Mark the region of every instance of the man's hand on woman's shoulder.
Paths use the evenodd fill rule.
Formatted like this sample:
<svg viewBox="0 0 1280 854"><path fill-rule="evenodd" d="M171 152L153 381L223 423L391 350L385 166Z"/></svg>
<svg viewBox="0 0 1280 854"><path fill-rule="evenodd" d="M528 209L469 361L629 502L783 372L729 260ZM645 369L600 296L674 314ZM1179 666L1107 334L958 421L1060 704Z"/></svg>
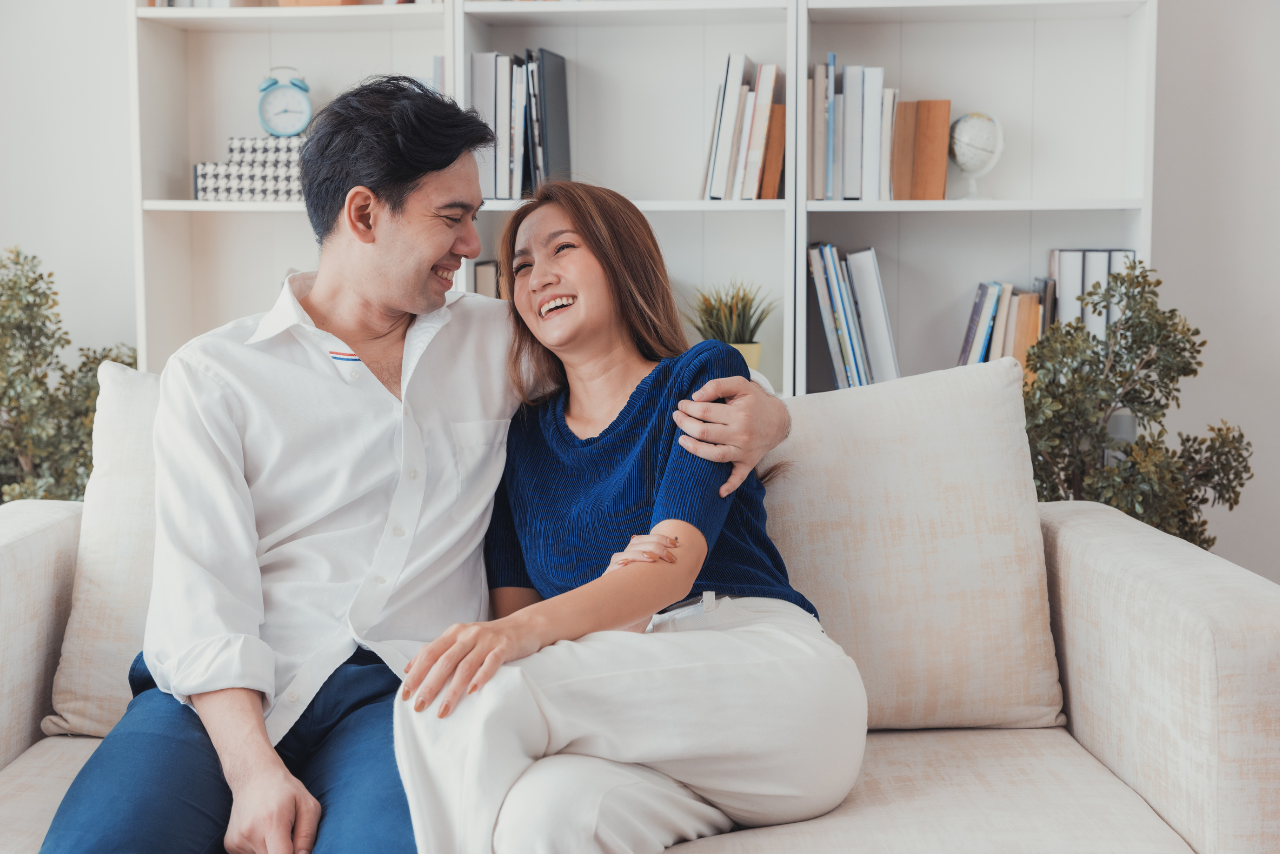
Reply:
<svg viewBox="0 0 1280 854"><path fill-rule="evenodd" d="M693 399L681 401L673 415L676 424L686 435L678 440L685 450L708 461L733 463L733 469L727 482L721 487L720 496L726 497L739 487L764 456L786 438L790 429L790 415L784 403L753 382L737 375L710 381L692 395Z"/></svg>

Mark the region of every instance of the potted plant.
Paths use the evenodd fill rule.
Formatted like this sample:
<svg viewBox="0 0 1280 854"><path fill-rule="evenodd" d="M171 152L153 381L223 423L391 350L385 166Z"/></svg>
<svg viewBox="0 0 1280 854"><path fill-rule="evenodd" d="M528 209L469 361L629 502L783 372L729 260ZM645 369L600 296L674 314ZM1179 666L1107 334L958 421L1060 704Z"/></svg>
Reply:
<svg viewBox="0 0 1280 854"><path fill-rule="evenodd" d="M78 365L72 368L63 363L58 352L70 344L55 310L58 303L51 275L39 272L40 261L13 248L0 255L0 501L39 499L81 500L92 466L91 439L98 392L97 367L106 359L136 366L135 352L125 345L99 350L80 348Z"/></svg>
<svg viewBox="0 0 1280 854"><path fill-rule="evenodd" d="M693 315L685 317L704 339L722 341L738 349L752 370L758 369L761 346L755 339L761 325L777 306L762 301L758 290L731 279L728 285L708 292L700 292L693 305Z"/></svg>
<svg viewBox="0 0 1280 854"><path fill-rule="evenodd" d="M1177 310L1159 308L1158 289L1161 284L1142 263L1131 263L1124 274L1114 273L1079 298L1092 314L1113 314L1103 339L1092 335L1078 318L1067 324L1055 323L1026 354L1025 412L1037 490L1041 501L1086 500L1106 503L1150 525L1208 550L1214 543L1201 512L1206 505L1222 504L1233 510L1251 473L1252 448L1239 427L1208 425L1209 436L1177 434L1177 443L1170 443L1163 422L1168 409L1179 404L1179 380L1197 375L1205 342ZM1134 427L1117 430L1115 423L1123 413Z"/></svg>

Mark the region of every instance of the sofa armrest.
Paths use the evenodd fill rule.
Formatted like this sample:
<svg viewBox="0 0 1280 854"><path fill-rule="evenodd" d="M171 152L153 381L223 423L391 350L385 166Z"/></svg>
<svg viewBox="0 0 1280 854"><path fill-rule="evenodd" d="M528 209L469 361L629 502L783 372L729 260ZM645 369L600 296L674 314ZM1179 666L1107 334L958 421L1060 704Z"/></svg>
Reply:
<svg viewBox="0 0 1280 854"><path fill-rule="evenodd" d="M1087 501L1040 504L1053 628L1070 730L1080 744L1137 792L1200 854L1236 854L1280 851L1280 586L1104 505Z"/></svg>
<svg viewBox="0 0 1280 854"><path fill-rule="evenodd" d="M22 500L0 505L0 768L4 767L41 737L40 723L43 716L52 713L52 687L71 604L71 596L83 505L79 502Z"/></svg>

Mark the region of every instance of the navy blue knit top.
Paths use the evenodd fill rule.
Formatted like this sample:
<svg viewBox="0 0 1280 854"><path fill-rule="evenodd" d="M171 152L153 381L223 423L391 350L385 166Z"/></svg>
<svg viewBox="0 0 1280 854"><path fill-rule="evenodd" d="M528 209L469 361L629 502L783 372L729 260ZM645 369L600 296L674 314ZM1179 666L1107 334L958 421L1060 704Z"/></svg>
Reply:
<svg viewBox="0 0 1280 854"><path fill-rule="evenodd" d="M721 500L718 490L730 475L730 464L708 462L685 451L677 442L681 434L670 415L679 403L712 379L749 375L743 357L729 345L707 341L676 357L664 360L641 381L616 419L599 436L579 440L564 422L565 391L536 407L523 407L513 420L508 435L506 467L485 541L486 563L490 587L533 587L546 599L571 590L602 576L613 554L623 550L633 535L647 533L659 522L677 518L699 528L708 543L708 555L689 596L708 591L729 595L776 598L791 602L817 616L814 606L790 586L782 558L766 534L765 489L754 473L729 497Z"/></svg>

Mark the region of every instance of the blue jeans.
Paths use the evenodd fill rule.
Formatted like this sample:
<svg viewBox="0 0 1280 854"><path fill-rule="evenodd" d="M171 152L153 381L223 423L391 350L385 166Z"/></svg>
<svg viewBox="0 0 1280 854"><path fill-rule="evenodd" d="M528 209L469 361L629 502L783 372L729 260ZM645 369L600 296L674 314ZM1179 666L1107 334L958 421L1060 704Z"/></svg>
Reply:
<svg viewBox="0 0 1280 854"><path fill-rule="evenodd" d="M233 803L216 752L196 712L156 688L140 653L130 668L129 681L134 697L121 721L108 734L75 779L57 811L41 852L111 852L181 854L220 854ZM400 679L373 653L360 648L331 675L295 725L275 748L290 772L304 784L323 807L315 854L366 852L411 854L415 849L409 810L394 756L392 714Z"/></svg>

